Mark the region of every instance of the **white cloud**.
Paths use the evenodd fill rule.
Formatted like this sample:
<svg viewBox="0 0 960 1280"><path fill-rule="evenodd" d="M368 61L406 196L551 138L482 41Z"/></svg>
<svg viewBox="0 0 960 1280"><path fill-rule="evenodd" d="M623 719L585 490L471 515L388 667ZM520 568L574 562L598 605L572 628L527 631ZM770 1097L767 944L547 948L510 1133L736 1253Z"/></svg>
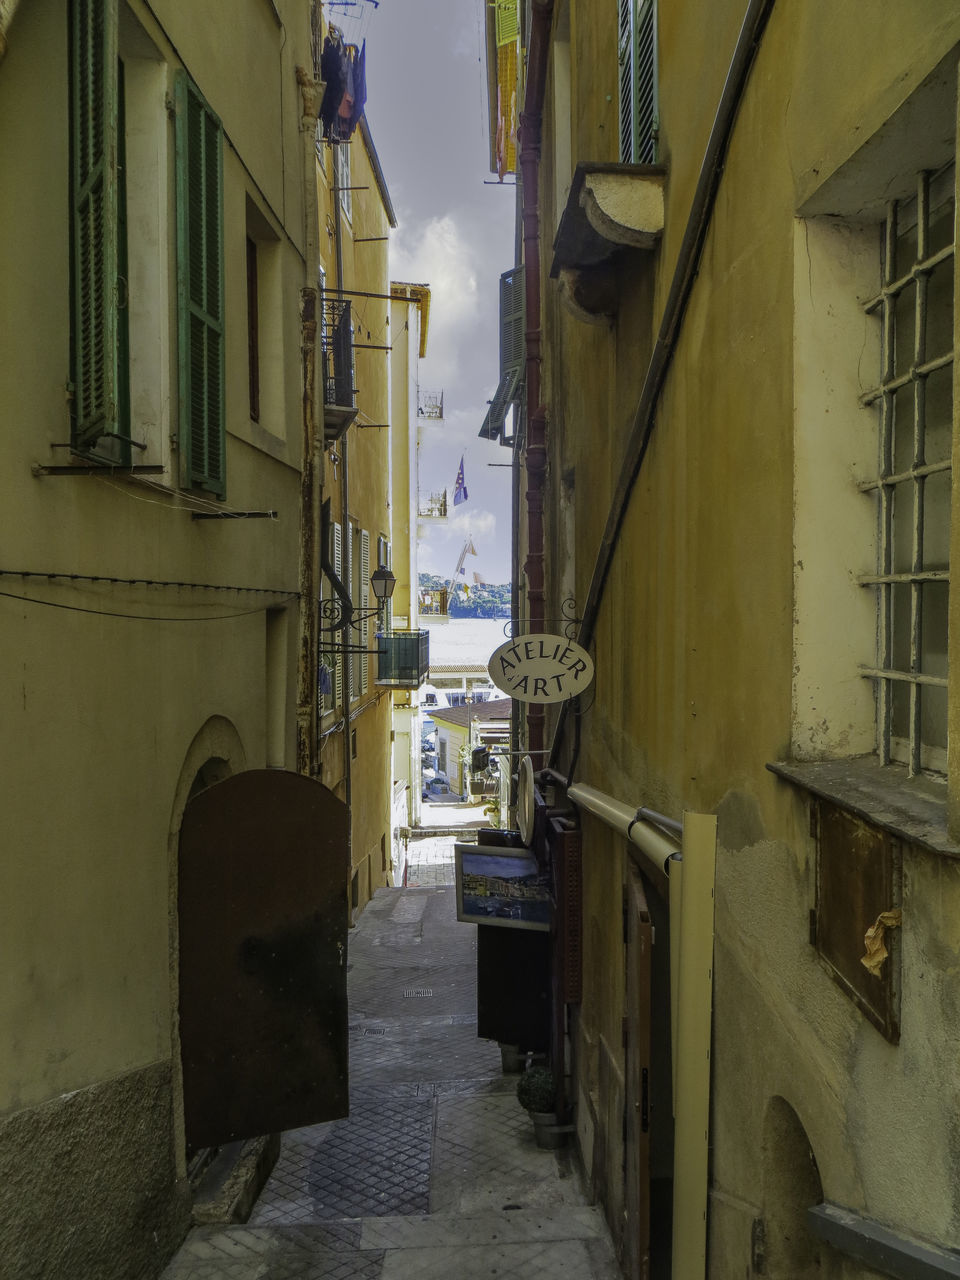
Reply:
<svg viewBox="0 0 960 1280"><path fill-rule="evenodd" d="M392 246L391 274L397 279L429 284L431 291L430 325L428 335L428 359L431 381L440 387L455 380L465 347L470 343L470 330L475 328L478 309L478 266L472 246L450 215L433 218L416 228L415 233L400 231Z"/></svg>
<svg viewBox="0 0 960 1280"><path fill-rule="evenodd" d="M496 519L493 513L485 510L456 513L445 525L441 527L448 540L453 537L464 538L469 536L488 537L494 533L496 526Z"/></svg>

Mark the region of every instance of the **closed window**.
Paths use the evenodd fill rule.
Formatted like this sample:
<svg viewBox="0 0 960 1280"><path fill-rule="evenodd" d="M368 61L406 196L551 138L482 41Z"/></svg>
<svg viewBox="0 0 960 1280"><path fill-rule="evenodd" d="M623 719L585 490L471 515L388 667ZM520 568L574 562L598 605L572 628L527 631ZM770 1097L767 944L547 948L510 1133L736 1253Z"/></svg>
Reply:
<svg viewBox="0 0 960 1280"><path fill-rule="evenodd" d="M920 173L913 197L891 202L887 210L880 247L881 289L866 303L866 314L876 318L880 357L880 379L863 397L863 405L875 408L878 434L877 473L860 485L876 504L878 554L876 572L860 579L877 594L877 661L864 669L877 688L878 751L883 762L905 762L911 774L926 770L946 772L947 726L947 639L953 398L954 166L937 174Z"/></svg>

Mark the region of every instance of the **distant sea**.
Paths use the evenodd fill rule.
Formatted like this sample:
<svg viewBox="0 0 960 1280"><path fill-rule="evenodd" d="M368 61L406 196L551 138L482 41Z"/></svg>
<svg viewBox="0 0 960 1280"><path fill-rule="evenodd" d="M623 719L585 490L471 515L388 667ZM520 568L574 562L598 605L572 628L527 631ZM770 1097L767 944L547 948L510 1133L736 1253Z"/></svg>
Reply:
<svg viewBox="0 0 960 1280"><path fill-rule="evenodd" d="M445 623L432 625L425 618L421 625L426 625L430 635L430 660L432 665L463 664L476 664L485 667L494 651L508 639L509 619L454 618Z"/></svg>

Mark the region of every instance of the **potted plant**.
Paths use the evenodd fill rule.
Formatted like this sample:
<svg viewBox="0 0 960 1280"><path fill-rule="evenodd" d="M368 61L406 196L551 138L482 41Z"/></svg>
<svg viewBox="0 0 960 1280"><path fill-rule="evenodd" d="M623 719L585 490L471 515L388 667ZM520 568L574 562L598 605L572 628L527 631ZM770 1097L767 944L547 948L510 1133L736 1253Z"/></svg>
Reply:
<svg viewBox="0 0 960 1280"><path fill-rule="evenodd" d="M543 1148L556 1149L562 1145L564 1135L559 1131L556 1112L556 1084L552 1070L541 1066L533 1066L521 1075L517 1085L517 1096L520 1103L532 1116L537 1145Z"/></svg>

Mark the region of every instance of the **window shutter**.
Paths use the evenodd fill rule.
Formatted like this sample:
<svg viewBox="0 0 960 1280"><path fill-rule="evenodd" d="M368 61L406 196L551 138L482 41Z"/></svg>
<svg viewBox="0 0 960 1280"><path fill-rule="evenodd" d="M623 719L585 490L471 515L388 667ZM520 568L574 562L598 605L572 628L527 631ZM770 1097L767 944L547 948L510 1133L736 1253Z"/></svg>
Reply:
<svg viewBox="0 0 960 1280"><path fill-rule="evenodd" d="M118 26L115 0L75 0L72 9L71 42L71 90L73 325L74 437L79 445L91 445L105 432L118 432L118 218Z"/></svg>
<svg viewBox="0 0 960 1280"><path fill-rule="evenodd" d="M619 100L620 110L620 162L631 163L635 154L636 136L634 58L634 26L635 0L619 0L618 29Z"/></svg>
<svg viewBox="0 0 960 1280"><path fill-rule="evenodd" d="M519 39L519 13L517 0L496 0L495 19L496 42L498 47Z"/></svg>
<svg viewBox="0 0 960 1280"><path fill-rule="evenodd" d="M518 385L522 382L525 354L524 270L522 265L503 273L500 278L500 381L478 434L493 441L502 433L507 412L516 395Z"/></svg>
<svg viewBox="0 0 960 1280"><path fill-rule="evenodd" d="M635 108L636 130L636 159L638 163L655 163L657 157L658 113L658 90L656 48L656 0L643 0L637 16L636 53L636 89Z"/></svg>
<svg viewBox="0 0 960 1280"><path fill-rule="evenodd" d="M654 163L656 159L658 123L657 97L658 93L656 57L656 0L619 0L618 54L620 87L620 160L625 163Z"/></svg>
<svg viewBox="0 0 960 1280"><path fill-rule="evenodd" d="M364 530L361 534L361 560L360 567L361 589L361 609L366 611L370 606L370 536L368 531ZM360 657L360 693L364 694L368 691L369 675L369 659L365 652ZM361 646L366 651L369 641L369 617L364 617L361 624Z"/></svg>
<svg viewBox="0 0 960 1280"><path fill-rule="evenodd" d="M339 522L333 525L333 565L337 576L342 582L343 578L343 546L342 527ZM343 653L338 651L334 660L334 695L336 708L343 705ZM337 634L337 642L341 642L341 636Z"/></svg>
<svg viewBox="0 0 960 1280"><path fill-rule="evenodd" d="M224 338L223 311L222 126L188 78L181 72L177 78L176 154L177 165L178 300L180 361L180 445L184 460L184 479L187 486L204 488L223 498L225 491Z"/></svg>
<svg viewBox="0 0 960 1280"><path fill-rule="evenodd" d="M500 280L500 358L501 374L516 370L519 375L522 371L525 352L524 315L524 270L521 265L501 274Z"/></svg>

